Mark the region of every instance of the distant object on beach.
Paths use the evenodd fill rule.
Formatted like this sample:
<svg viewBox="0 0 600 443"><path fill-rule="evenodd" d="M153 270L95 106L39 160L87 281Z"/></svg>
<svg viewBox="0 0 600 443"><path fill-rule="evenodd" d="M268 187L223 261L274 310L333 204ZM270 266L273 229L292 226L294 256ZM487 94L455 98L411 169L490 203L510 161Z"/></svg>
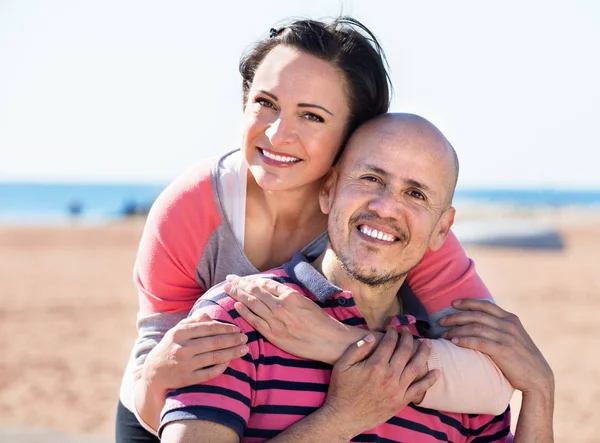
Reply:
<svg viewBox="0 0 600 443"><path fill-rule="evenodd" d="M529 219L495 218L488 219L468 220L456 223L453 227L454 232L463 245L470 245L529 249L560 250L564 249L564 241L559 231L546 223Z"/></svg>
<svg viewBox="0 0 600 443"><path fill-rule="evenodd" d="M78 217L82 214L83 208L83 203L78 200L74 200L69 203L68 208L69 215L74 218Z"/></svg>
<svg viewBox="0 0 600 443"><path fill-rule="evenodd" d="M147 216L151 206L151 204L142 204L136 201L131 200L124 203L121 213L124 217L141 216Z"/></svg>

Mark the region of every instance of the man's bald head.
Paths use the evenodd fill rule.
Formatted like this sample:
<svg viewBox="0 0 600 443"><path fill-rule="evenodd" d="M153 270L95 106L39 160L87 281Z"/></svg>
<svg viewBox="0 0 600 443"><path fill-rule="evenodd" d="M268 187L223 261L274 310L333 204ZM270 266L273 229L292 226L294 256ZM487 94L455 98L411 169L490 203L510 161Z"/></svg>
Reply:
<svg viewBox="0 0 600 443"><path fill-rule="evenodd" d="M457 155L453 147L439 129L426 119L415 114L401 113L388 113L373 119L369 121L357 129L349 140L338 166L342 172L347 158L358 156L368 158L370 150L379 145L385 145L390 151L390 155L394 154L394 149L411 149L420 155L426 156L440 165L442 173L446 176L447 196L445 200L446 206L451 205L458 178L459 164Z"/></svg>

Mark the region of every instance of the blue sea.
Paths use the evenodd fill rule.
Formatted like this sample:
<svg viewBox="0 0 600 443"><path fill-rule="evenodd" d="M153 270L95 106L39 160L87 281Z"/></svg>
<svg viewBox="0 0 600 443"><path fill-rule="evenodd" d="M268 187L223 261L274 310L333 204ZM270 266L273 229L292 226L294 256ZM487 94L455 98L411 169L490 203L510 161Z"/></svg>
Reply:
<svg viewBox="0 0 600 443"><path fill-rule="evenodd" d="M167 184L136 184L12 183L0 183L0 224L60 224L68 222L75 217L85 223L101 223L123 217L132 213L145 213ZM455 198L455 205L460 209L461 204L472 206L477 204L492 205L497 204L528 208L537 207L551 208L572 207L589 207L600 208L600 190L578 191L573 190L489 189L458 189Z"/></svg>

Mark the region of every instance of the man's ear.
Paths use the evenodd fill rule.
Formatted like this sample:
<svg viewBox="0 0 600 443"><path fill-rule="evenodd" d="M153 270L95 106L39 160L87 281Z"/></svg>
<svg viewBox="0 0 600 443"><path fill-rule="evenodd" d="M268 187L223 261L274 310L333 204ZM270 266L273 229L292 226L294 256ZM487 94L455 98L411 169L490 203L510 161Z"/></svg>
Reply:
<svg viewBox="0 0 600 443"><path fill-rule="evenodd" d="M329 214L333 200L336 181L337 181L337 169L334 165L322 180L322 184L319 195L319 202L321 210L324 214Z"/></svg>
<svg viewBox="0 0 600 443"><path fill-rule="evenodd" d="M432 251L436 251L441 248L454 222L455 214L455 207L449 206L442 214L435 227L429 243L429 249Z"/></svg>

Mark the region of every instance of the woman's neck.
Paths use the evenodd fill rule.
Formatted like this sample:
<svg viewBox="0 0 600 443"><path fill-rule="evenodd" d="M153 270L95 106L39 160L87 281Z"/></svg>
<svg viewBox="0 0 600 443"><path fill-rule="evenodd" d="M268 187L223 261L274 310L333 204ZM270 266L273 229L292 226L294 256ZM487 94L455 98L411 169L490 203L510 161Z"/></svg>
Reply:
<svg viewBox="0 0 600 443"><path fill-rule="evenodd" d="M252 219L254 215L260 214L259 218L265 228L283 228L287 230L304 229L319 225L319 221L326 220L326 216L322 212L319 205L319 192L321 185L321 180L302 187L284 191L271 191L260 188L252 176L252 174L248 174L247 193L247 215Z"/></svg>
<svg viewBox="0 0 600 443"><path fill-rule="evenodd" d="M277 267L290 260L295 252L302 249L327 229L327 216L321 212L318 202L319 183L315 187L276 192L263 190L253 180L248 180L245 230L244 251L249 261L258 269L262 271Z"/></svg>

